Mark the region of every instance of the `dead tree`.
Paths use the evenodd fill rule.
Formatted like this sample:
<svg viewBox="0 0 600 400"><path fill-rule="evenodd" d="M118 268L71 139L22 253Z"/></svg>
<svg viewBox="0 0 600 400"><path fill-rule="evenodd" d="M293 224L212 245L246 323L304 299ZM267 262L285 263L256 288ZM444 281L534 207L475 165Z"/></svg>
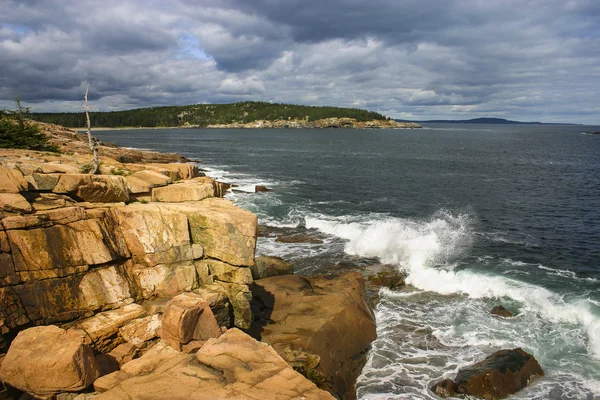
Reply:
<svg viewBox="0 0 600 400"><path fill-rule="evenodd" d="M89 170L89 174L95 174L99 172L99 160L98 149L100 142L97 138L93 137L91 131L91 124L89 115L88 100L89 84L88 80L84 98L84 107L86 118L86 123L89 147L93 155L93 159L86 166Z"/></svg>

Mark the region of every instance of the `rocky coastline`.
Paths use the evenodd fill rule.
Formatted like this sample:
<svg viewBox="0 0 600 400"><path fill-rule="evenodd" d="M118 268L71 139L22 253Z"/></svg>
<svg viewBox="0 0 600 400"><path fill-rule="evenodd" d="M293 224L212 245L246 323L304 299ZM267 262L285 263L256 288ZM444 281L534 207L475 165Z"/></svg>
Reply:
<svg viewBox="0 0 600 400"><path fill-rule="evenodd" d="M59 126L41 123L42 131L61 149L61 153L0 149L0 399L57 399L64 400L113 399L356 399L355 385L372 342L377 336L373 310L379 287L402 288L404 279L391 267L327 267L325 275L294 276L293 265L278 257L254 257L258 235L276 236L281 241L319 240L308 235L257 226L257 216L222 198L229 185L217 182L180 155L123 149L106 143L100 148L101 174L91 176L80 171L90 161L85 136ZM481 398L503 398L544 374L531 355L517 349L493 354L485 360L460 371L455 380L445 379L430 388L439 397L472 395ZM513 315L496 312L501 319Z"/></svg>
<svg viewBox="0 0 600 400"><path fill-rule="evenodd" d="M340 128L353 129L410 129L423 128L419 124L411 122L397 122L393 120L382 120L358 121L353 118L341 118L333 117L311 121L304 119L290 119L269 121L267 120L258 120L246 123L236 123L208 125L207 128L211 128L262 129L308 128L315 129Z"/></svg>
<svg viewBox="0 0 600 400"><path fill-rule="evenodd" d="M179 155L122 149L106 144L100 148L101 174L91 176L80 171L89 160L85 136L55 125L42 124L42 131L61 148L61 154L21 150L0 149L0 398L100 399L173 398L355 399L354 385L375 332L375 319L366 298L363 275L353 272L335 277L295 277L288 265L278 269L274 259L256 261L257 216L221 198L226 188ZM351 340L339 341L342 332L356 332ZM289 288L295 287L295 296L289 297Z"/></svg>

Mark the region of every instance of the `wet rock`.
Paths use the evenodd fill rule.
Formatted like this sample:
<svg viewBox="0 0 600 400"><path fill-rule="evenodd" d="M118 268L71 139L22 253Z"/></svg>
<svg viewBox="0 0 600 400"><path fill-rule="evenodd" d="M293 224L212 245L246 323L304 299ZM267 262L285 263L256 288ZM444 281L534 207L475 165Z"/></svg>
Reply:
<svg viewBox="0 0 600 400"><path fill-rule="evenodd" d="M314 235L306 234L296 234L298 235L286 236L280 236L276 238L275 242L286 243L303 243L318 244L322 244L323 240L318 237Z"/></svg>
<svg viewBox="0 0 600 400"><path fill-rule="evenodd" d="M431 391L438 396L443 398L452 397L456 396L456 393L454 389L454 382L450 379L445 379L437 383L432 386Z"/></svg>
<svg viewBox="0 0 600 400"><path fill-rule="evenodd" d="M380 271L367 277L367 281L371 284L380 287L386 287L390 289L393 289L404 285L404 275L394 270L390 271Z"/></svg>
<svg viewBox="0 0 600 400"><path fill-rule="evenodd" d="M261 279L273 276L285 275L294 273L294 268L292 263L280 257L274 256L261 256L255 258L255 264L250 268L251 270L253 279Z"/></svg>
<svg viewBox="0 0 600 400"><path fill-rule="evenodd" d="M0 369L0 379L7 384L40 397L49 396L62 392L77 392L89 386L98 376L98 368L91 348L83 343L81 339L55 326L44 326L31 328L20 332L12 343Z"/></svg>
<svg viewBox="0 0 600 400"><path fill-rule="evenodd" d="M255 188L255 192L269 192L273 190L265 186L261 185L256 185Z"/></svg>
<svg viewBox="0 0 600 400"><path fill-rule="evenodd" d="M331 279L324 276L303 277L292 275L277 276L255 281L252 287L254 297L253 304L257 320L249 332L269 344L291 365L298 367L304 367L304 371L329 392L342 399L355 399L355 381L366 361L366 352L376 336L374 316L366 300L364 280L360 273L348 273Z"/></svg>
<svg viewBox="0 0 600 400"><path fill-rule="evenodd" d="M514 316L514 314L510 311L505 308L501 305L496 305L498 306L493 307L491 311L490 312L491 314L501 316L499 317L509 318Z"/></svg>
<svg viewBox="0 0 600 400"><path fill-rule="evenodd" d="M488 400L505 398L517 392L539 377L544 376L544 372L535 358L521 349L517 348L510 350L502 350L494 353L481 362L459 370L455 382L455 389L457 393L470 395Z"/></svg>

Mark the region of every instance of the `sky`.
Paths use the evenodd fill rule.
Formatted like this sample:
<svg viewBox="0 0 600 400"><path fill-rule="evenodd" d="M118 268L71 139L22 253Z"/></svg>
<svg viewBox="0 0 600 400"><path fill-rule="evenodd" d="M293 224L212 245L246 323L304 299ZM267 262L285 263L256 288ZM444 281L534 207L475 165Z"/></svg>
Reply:
<svg viewBox="0 0 600 400"><path fill-rule="evenodd" d="M600 124L600 0L160 0L41 0L0 0L0 109L13 109L15 95L34 112L80 112L86 81L90 80L90 110L108 111L166 105L255 101L365 108L395 118L419 120L494 117L531 121Z"/></svg>

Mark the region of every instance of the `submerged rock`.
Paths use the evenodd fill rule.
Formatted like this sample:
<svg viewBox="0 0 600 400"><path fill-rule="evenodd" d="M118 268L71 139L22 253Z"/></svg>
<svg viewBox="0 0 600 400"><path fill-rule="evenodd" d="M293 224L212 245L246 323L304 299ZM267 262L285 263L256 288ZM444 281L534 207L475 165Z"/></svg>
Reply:
<svg viewBox="0 0 600 400"><path fill-rule="evenodd" d="M535 358L521 349L517 348L510 350L502 350L494 353L481 362L459 370L455 380L455 389L457 393L470 395L488 400L505 398L517 392L539 377L544 376L544 372Z"/></svg>
<svg viewBox="0 0 600 400"><path fill-rule="evenodd" d="M437 383L432 386L431 391L438 396L443 398L452 397L456 396L454 381L450 379L445 379Z"/></svg>
<svg viewBox="0 0 600 400"><path fill-rule="evenodd" d="M501 316L499 317L509 318L514 316L514 314L510 311L505 308L501 305L496 305L498 306L493 307L491 311L490 312L491 314Z"/></svg>
<svg viewBox="0 0 600 400"><path fill-rule="evenodd" d="M285 243L303 243L318 244L322 244L323 240L316 236L308 234L298 234L291 236L281 236L277 237L276 242Z"/></svg>
<svg viewBox="0 0 600 400"><path fill-rule="evenodd" d="M273 190L265 186L261 185L256 185L255 188L255 192L269 192Z"/></svg>

